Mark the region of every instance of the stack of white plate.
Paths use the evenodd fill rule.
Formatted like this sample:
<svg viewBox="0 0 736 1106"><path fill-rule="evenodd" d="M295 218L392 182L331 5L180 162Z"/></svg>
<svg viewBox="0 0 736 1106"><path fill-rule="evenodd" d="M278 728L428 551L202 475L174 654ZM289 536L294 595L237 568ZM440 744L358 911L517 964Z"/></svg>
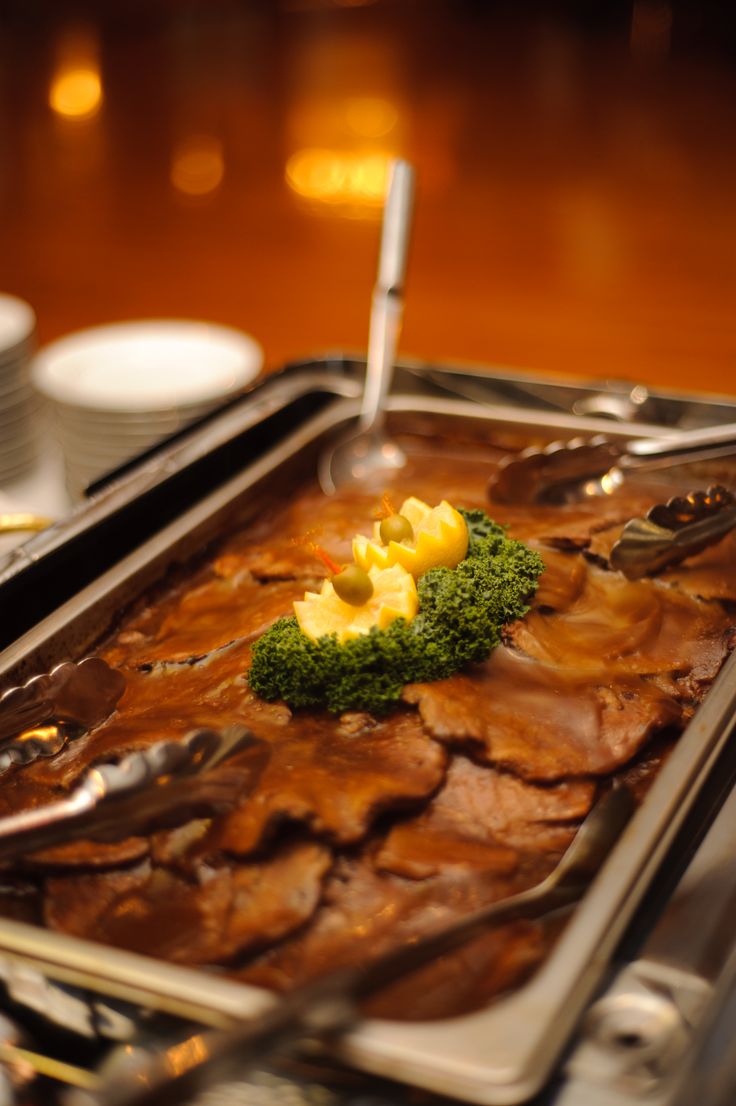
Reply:
<svg viewBox="0 0 736 1106"><path fill-rule="evenodd" d="M113 324L71 334L43 348L34 360L33 371L34 386L49 401L64 459L67 487L72 497L77 499L91 482L202 415L239 390L259 372L263 360L261 347L248 335L228 327L187 320L153 320Z"/></svg>
<svg viewBox="0 0 736 1106"><path fill-rule="evenodd" d="M32 466L36 455L38 428L37 421L38 403L31 385L29 367L35 341L36 318L33 310L26 302L9 295L0 295L0 483L4 484L22 475Z"/></svg>

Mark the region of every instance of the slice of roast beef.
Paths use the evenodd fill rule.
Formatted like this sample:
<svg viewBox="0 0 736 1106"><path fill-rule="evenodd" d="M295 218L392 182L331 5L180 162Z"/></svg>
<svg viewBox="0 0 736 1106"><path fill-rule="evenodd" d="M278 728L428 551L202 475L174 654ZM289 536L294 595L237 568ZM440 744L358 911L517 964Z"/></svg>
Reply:
<svg viewBox="0 0 736 1106"><path fill-rule="evenodd" d="M474 868L472 875L455 867L421 881L378 872L368 858L342 858L326 885L322 905L307 928L261 955L235 973L238 979L284 992L321 974L343 967L367 965L372 958L425 935L453 919L537 882L554 864L548 856L517 867L512 874ZM496 929L451 957L445 957L403 981L399 988L401 1003L395 1001L396 991L392 988L371 1002L371 1013L392 1017L423 1018L460 1012L525 978L546 952L548 946L542 927L522 922Z"/></svg>
<svg viewBox="0 0 736 1106"><path fill-rule="evenodd" d="M140 860L148 855L150 846L148 839L140 837L130 837L118 842L99 842L84 840L71 842L41 850L21 859L17 863L22 869L41 869L45 871L52 869L104 869L127 865Z"/></svg>
<svg viewBox="0 0 736 1106"><path fill-rule="evenodd" d="M610 683L605 673L570 670L527 657L500 645L486 662L444 681L406 686L403 698L418 705L423 722L435 737L452 745L469 747L478 758L531 780L554 781L570 776L601 775L613 771L631 759L653 733L680 719L680 705L667 693L638 675L620 674Z"/></svg>
<svg viewBox="0 0 736 1106"><path fill-rule="evenodd" d="M453 868L492 870L496 865L499 872L513 872L519 863L519 852L559 853L568 846L580 821L588 813L595 794L595 784L590 780L574 780L542 786L529 783L515 776L472 761L462 756L455 756L450 764L445 783L426 809L417 815L399 821L391 828L374 857L376 868L412 878L425 878Z"/></svg>
<svg viewBox="0 0 736 1106"><path fill-rule="evenodd" d="M559 612L568 609L578 598L582 592L586 582L587 568L585 560L576 552L565 552L532 542L531 545L544 561L545 568L539 580L537 589L531 601L532 609L550 610Z"/></svg>
<svg viewBox="0 0 736 1106"><path fill-rule="evenodd" d="M250 642L259 637L279 618L293 613L293 601L303 598L305 587L304 581L277 581L265 586L247 575L230 579L214 576L189 591L176 591L162 602L165 612L154 632L142 635L139 640L131 639L129 631L122 657L119 641L114 641L102 655L111 664L124 664L125 668L154 666L163 662L190 663L199 658L203 658L234 642Z"/></svg>
<svg viewBox="0 0 736 1106"><path fill-rule="evenodd" d="M499 522L508 526L510 536L529 542L533 541L553 546L562 550L578 550L587 548L594 534L615 524L623 525L627 520L645 513L656 502L649 493L622 489L613 495L560 506L526 505L486 504L487 512Z"/></svg>
<svg viewBox="0 0 736 1106"><path fill-rule="evenodd" d="M265 861L217 866L201 865L192 879L148 863L113 872L51 878L46 881L45 921L55 930L184 964L221 963L251 947L268 945L303 925L318 906L323 879L331 863L330 851L316 843L287 846Z"/></svg>
<svg viewBox="0 0 736 1106"><path fill-rule="evenodd" d="M285 820L305 822L312 830L344 845L361 839L379 814L396 808L401 809L433 794L443 779L447 760L444 750L426 734L415 712L401 711L381 722L367 715L352 714L339 719L320 713L304 712L272 736L272 756L254 793L239 809L215 822L207 846L241 854L249 853L275 824Z"/></svg>
<svg viewBox="0 0 736 1106"><path fill-rule="evenodd" d="M216 824L213 846L244 855L257 847L263 835L282 820L301 821L338 842L353 842L365 834L378 814L397 805L403 807L432 793L444 778L446 752L427 735L415 713L404 710L384 722L355 713L341 719L322 712L302 712L296 720L282 703L265 703L248 688L245 673L248 663L248 647L239 644L195 664L167 665L148 672L132 671L120 710L94 732L72 744L52 761L39 761L28 767L28 779L38 784L71 786L92 764L112 760L163 739L173 740L200 726L222 727L234 723L243 724L272 747L271 761L243 806Z"/></svg>
<svg viewBox="0 0 736 1106"><path fill-rule="evenodd" d="M626 581L621 576L590 565L583 591L564 612L534 610L510 628L508 635L514 646L530 657L575 672L588 672L592 680L606 679L614 686L620 674L671 677L685 699L699 698L718 672L729 649L732 620L719 604L699 600L655 581Z"/></svg>

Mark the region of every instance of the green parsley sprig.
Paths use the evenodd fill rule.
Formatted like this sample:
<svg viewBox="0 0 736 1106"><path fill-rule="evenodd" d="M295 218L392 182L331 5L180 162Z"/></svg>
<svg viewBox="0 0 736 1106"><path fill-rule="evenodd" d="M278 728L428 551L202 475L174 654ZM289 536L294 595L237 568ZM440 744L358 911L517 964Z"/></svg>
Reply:
<svg viewBox="0 0 736 1106"><path fill-rule="evenodd" d="M303 634L294 616L278 620L255 644L249 676L250 687L265 700L284 699L292 708L323 707L334 713L356 708L382 714L398 703L404 684L445 678L471 662L484 660L500 641L502 626L523 616L545 566L540 556L521 542L507 537L504 529L481 510L461 510L469 531L469 547L465 559L453 569L437 566L418 579L419 612L410 623L398 618L384 630L372 629L369 633L340 644L335 633L314 641Z"/></svg>

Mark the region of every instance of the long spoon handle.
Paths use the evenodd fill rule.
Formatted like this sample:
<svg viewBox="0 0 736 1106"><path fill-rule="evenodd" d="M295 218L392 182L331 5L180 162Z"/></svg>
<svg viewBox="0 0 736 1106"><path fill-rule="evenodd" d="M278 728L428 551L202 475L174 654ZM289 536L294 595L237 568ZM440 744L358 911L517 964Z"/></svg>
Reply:
<svg viewBox="0 0 736 1106"><path fill-rule="evenodd" d="M414 169L404 160L395 160L391 165L383 222L377 279L373 293L369 336L366 378L361 415L361 424L364 429L379 426L393 370L403 314L403 295L414 194Z"/></svg>

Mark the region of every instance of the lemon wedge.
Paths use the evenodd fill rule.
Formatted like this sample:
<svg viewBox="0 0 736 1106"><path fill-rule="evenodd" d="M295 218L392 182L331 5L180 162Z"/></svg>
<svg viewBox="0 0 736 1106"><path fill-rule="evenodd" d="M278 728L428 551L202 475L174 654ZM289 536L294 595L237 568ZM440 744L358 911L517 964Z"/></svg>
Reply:
<svg viewBox="0 0 736 1106"><path fill-rule="evenodd" d="M339 641L343 642L367 633L374 627L384 629L397 618L401 617L411 622L418 610L418 597L414 578L401 566L397 564L385 570L374 567L367 569L374 590L370 599L361 606L356 607L342 600L336 593L330 580L324 580L320 592L306 592L303 601L295 601L293 607L299 625L304 634L314 640L326 635L336 633Z"/></svg>
<svg viewBox="0 0 736 1106"><path fill-rule="evenodd" d="M372 540L360 534L353 539L353 553L356 563L367 571L374 567L385 569L399 564L416 579L431 568L439 566L454 568L466 557L469 540L467 526L461 514L445 500L433 508L415 497L409 497L401 506L399 513L408 519L414 532L414 540L397 542L392 540L386 546L380 540L380 523L376 523Z"/></svg>

